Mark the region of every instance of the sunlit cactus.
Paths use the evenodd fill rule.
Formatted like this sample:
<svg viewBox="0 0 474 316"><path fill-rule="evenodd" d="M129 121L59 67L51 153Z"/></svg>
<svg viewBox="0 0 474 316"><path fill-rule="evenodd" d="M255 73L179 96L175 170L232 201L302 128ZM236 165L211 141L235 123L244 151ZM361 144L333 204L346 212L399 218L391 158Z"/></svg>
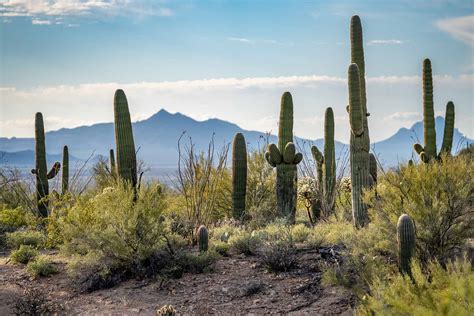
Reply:
<svg viewBox="0 0 474 316"><path fill-rule="evenodd" d="M415 252L415 227L413 221L407 214L402 214L399 218L397 225L397 233L398 251L398 255L399 269L401 273L405 273L411 276L410 264Z"/></svg>

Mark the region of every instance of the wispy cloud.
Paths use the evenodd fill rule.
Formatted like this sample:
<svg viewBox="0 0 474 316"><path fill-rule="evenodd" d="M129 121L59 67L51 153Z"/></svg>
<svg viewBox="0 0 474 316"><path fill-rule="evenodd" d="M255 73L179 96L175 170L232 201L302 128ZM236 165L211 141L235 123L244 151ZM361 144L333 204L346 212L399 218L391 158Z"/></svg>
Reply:
<svg viewBox="0 0 474 316"><path fill-rule="evenodd" d="M470 16L465 16L440 20L435 23L437 27L441 30L450 34L454 38L470 45L474 46L474 15L468 15Z"/></svg>
<svg viewBox="0 0 474 316"><path fill-rule="evenodd" d="M53 23L49 20L33 19L32 22L33 25L50 25Z"/></svg>
<svg viewBox="0 0 474 316"><path fill-rule="evenodd" d="M248 44L253 44L256 43L252 40L246 38L236 37L227 37L227 40L237 42Z"/></svg>
<svg viewBox="0 0 474 316"><path fill-rule="evenodd" d="M405 43L405 41L397 39L375 39L377 40L372 40L368 42L368 45L400 45L404 43Z"/></svg>
<svg viewBox="0 0 474 316"><path fill-rule="evenodd" d="M243 37L227 37L228 42L229 41L238 42L245 44L253 45L254 44L258 44L277 45L288 46L292 46L295 44L291 42L285 43L287 42L283 42L273 39L251 39Z"/></svg>

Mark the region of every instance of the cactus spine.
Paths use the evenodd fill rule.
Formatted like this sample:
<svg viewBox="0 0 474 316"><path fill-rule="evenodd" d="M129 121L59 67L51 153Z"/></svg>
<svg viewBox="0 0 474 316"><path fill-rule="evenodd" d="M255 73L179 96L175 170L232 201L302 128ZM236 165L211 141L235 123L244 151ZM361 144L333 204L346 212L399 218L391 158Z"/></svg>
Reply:
<svg viewBox="0 0 474 316"><path fill-rule="evenodd" d="M44 125L42 113L37 112L35 116L35 168L31 170L31 173L36 175L36 195L39 215L43 217L48 217L48 202L46 198L49 194L49 188L48 179L51 179L55 177L59 171L61 165L59 162L55 162L51 170L47 173L46 149L45 140Z"/></svg>
<svg viewBox="0 0 474 316"><path fill-rule="evenodd" d="M368 222L367 213L367 207L362 199L363 189L368 187L369 183L369 154L365 149L363 117L363 112L361 103L358 66L355 64L351 64L348 71L349 93L349 110L351 131L350 140L350 155L351 177L352 207L354 224L357 228L364 226Z"/></svg>
<svg viewBox="0 0 474 316"><path fill-rule="evenodd" d="M110 149L109 152L109 166L110 172L113 176L115 173L116 166L115 161L115 157L113 149Z"/></svg>
<svg viewBox="0 0 474 316"><path fill-rule="evenodd" d="M203 225L201 225L198 229L197 235L198 233L198 239L199 251L204 252L208 250L208 232L207 228Z"/></svg>
<svg viewBox="0 0 474 316"><path fill-rule="evenodd" d="M316 162L317 169L318 185L324 196L325 203L330 213L333 209L335 200L334 196L336 180L335 146L334 137L334 116L332 108L328 107L325 113L324 136L324 157L316 146L312 146L311 150L313 157Z"/></svg>
<svg viewBox="0 0 474 316"><path fill-rule="evenodd" d="M293 103L291 93L285 92L282 96L281 100L280 115L278 138L278 147L274 144L270 144L265 155L266 160L272 167L276 167L277 171L277 182L276 189L278 213L290 223L294 223L296 211L297 177L297 165L303 158L302 153L296 153L296 149L293 140Z"/></svg>
<svg viewBox="0 0 474 316"><path fill-rule="evenodd" d="M423 61L423 74L422 78L423 82L423 107L424 147L419 144L414 144L414 149L419 155L421 161L426 163L434 159L440 160L442 153L450 154L452 147L454 128L454 121L455 111L453 102L449 101L446 107L445 123L442 146L439 155L437 151L436 140L436 134L434 110L433 97L433 86L431 62L428 58Z"/></svg>
<svg viewBox="0 0 474 316"><path fill-rule="evenodd" d="M133 134L132 125L127 100L124 91L120 89L115 91L114 102L115 130L117 161L117 175L123 180L131 184L135 188L137 184L137 172L136 155Z"/></svg>
<svg viewBox="0 0 474 316"><path fill-rule="evenodd" d="M402 214L399 218L397 225L397 231L398 253L399 269L401 273L405 273L411 276L410 262L415 252L415 227L413 221L407 214Z"/></svg>
<svg viewBox="0 0 474 316"><path fill-rule="evenodd" d="M242 220L245 213L246 196L247 174L247 153L245 139L241 133L237 133L234 138L233 142L232 163L233 204L233 215L234 219Z"/></svg>
<svg viewBox="0 0 474 316"><path fill-rule="evenodd" d="M62 182L61 180L62 188L62 195L66 194L69 188L69 158L68 147L67 145L63 147L63 153L62 172Z"/></svg>

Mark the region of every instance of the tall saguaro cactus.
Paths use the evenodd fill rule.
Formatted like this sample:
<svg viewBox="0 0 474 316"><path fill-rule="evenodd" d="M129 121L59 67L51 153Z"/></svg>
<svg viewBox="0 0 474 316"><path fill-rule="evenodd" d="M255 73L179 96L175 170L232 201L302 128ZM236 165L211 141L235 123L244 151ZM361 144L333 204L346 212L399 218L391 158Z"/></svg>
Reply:
<svg viewBox="0 0 474 316"><path fill-rule="evenodd" d="M47 197L49 194L49 187L48 180L54 178L57 174L61 166L60 162L55 162L51 170L47 173L46 149L45 140L44 125L42 113L38 112L35 116L35 168L31 170L31 173L36 175L36 195L39 215L43 217L48 217L48 204Z"/></svg>
<svg viewBox="0 0 474 316"><path fill-rule="evenodd" d="M407 214L402 214L399 218L397 225L397 231L398 253L399 269L401 273L405 273L411 276L410 264L415 252L415 227L413 221Z"/></svg>
<svg viewBox="0 0 474 316"><path fill-rule="evenodd" d="M289 223L294 223L296 211L297 177L297 164L301 162L303 158L302 153L296 153L296 149L293 140L293 103L291 93L285 92L282 96L281 100L280 115L278 138L278 147L274 144L270 144L265 155L266 160L272 167L276 167L277 171L277 185L276 189L278 213L282 216L286 218Z"/></svg>
<svg viewBox="0 0 474 316"><path fill-rule="evenodd" d="M434 110L433 95L433 86L431 62L428 58L423 61L423 74L422 78L423 82L423 111L424 143L424 147L419 144L414 144L414 150L419 154L421 161L426 163L434 159L440 160L441 153L451 153L454 129L454 121L455 111L453 102L449 101L446 107L445 123L442 146L439 155L437 151L436 140L436 134Z"/></svg>
<svg viewBox="0 0 474 316"><path fill-rule="evenodd" d="M328 107L325 112L324 135L324 155L322 155L320 151L316 146L312 146L311 151L317 165L317 173L319 189L323 191L324 198L328 208L328 211L332 211L334 206L335 201L334 196L336 180L335 144L334 137L334 116L332 108Z"/></svg>
<svg viewBox="0 0 474 316"><path fill-rule="evenodd" d="M69 158L68 147L66 144L63 148L63 152L62 173L62 179L61 183L62 187L62 195L66 194L69 188Z"/></svg>
<svg viewBox="0 0 474 316"><path fill-rule="evenodd" d="M129 183L135 188L137 184L137 170L136 155L133 134L132 126L127 99L123 90L119 89L115 91L114 102L115 130L117 161L117 175L123 180Z"/></svg>
<svg viewBox="0 0 474 316"><path fill-rule="evenodd" d="M237 133L234 137L233 143L232 160L232 179L233 189L232 193L233 201L233 216L235 219L242 220L245 213L246 196L247 174L247 152L245 138L241 133Z"/></svg>
<svg viewBox="0 0 474 316"><path fill-rule="evenodd" d="M363 189L369 187L369 154L365 144L363 118L364 114L361 103L359 76L359 72L357 64L352 63L349 67L348 75L349 89L349 111L351 131L350 138L350 164L351 170L352 202L353 220L356 227L362 227L368 222L367 211L367 206L363 201Z"/></svg>

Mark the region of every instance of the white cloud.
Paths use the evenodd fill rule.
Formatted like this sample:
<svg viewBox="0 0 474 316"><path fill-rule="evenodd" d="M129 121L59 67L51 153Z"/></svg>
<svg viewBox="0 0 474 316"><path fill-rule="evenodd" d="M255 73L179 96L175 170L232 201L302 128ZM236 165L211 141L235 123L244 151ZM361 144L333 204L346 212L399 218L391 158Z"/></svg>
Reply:
<svg viewBox="0 0 474 316"><path fill-rule="evenodd" d="M417 112L395 112L385 117L384 120L388 120L388 121L392 120L401 121L415 121L420 119L421 117L421 113Z"/></svg>
<svg viewBox="0 0 474 316"><path fill-rule="evenodd" d="M251 40L246 38L232 37L228 37L227 40L232 41L243 43L250 44L254 44L254 41Z"/></svg>
<svg viewBox="0 0 474 316"><path fill-rule="evenodd" d="M400 40L396 39L392 39L382 40L376 39L378 40L372 40L368 42L368 45L399 45L405 43L405 41Z"/></svg>
<svg viewBox="0 0 474 316"><path fill-rule="evenodd" d="M453 37L461 41L470 45L474 46L474 14L469 16L465 16L440 20L436 22L436 26L443 31L449 33Z"/></svg>
<svg viewBox="0 0 474 316"><path fill-rule="evenodd" d="M52 23L51 21L47 20L33 19L32 22L33 25L51 25Z"/></svg>

